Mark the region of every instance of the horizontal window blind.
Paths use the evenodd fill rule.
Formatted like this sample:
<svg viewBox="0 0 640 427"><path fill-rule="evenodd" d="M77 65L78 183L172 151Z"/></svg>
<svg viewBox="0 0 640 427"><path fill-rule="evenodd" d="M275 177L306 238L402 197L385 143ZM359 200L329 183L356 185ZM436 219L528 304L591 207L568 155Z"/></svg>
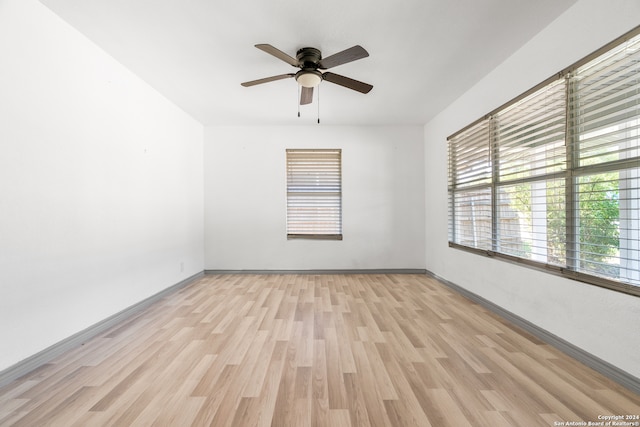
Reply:
<svg viewBox="0 0 640 427"><path fill-rule="evenodd" d="M542 176L566 170L566 160L565 132L566 124L566 92L564 79L559 79L507 108L495 114L492 119L497 154L498 180L503 182Z"/></svg>
<svg viewBox="0 0 640 427"><path fill-rule="evenodd" d="M519 262L572 278L634 295L640 295L640 26L620 39L572 66L448 138L449 150L449 245Z"/></svg>
<svg viewBox="0 0 640 427"><path fill-rule="evenodd" d="M341 149L287 149L287 238L315 238L342 239L342 214L341 203L342 199L341 156Z"/></svg>
<svg viewBox="0 0 640 427"><path fill-rule="evenodd" d="M490 153L489 120L483 120L452 138L449 141L449 187L455 186L458 189L490 185L492 173Z"/></svg>
<svg viewBox="0 0 640 427"><path fill-rule="evenodd" d="M603 56L579 68L574 74L571 98L571 114L575 119L572 130L577 136L575 151L578 155L579 167L638 157L638 140L640 93L639 85L640 73L640 37L635 37Z"/></svg>
<svg viewBox="0 0 640 427"><path fill-rule="evenodd" d="M498 186L497 209L497 228L494 246L495 250L505 254L532 260L545 264L564 265L566 261L566 238L565 179L557 179L539 180L517 184Z"/></svg>
<svg viewBox="0 0 640 427"><path fill-rule="evenodd" d="M451 232L455 241L463 245L475 248L484 249L492 249L492 241L491 188L485 188L481 189L456 191L450 202L454 205L450 208L455 212L455 222L451 228Z"/></svg>

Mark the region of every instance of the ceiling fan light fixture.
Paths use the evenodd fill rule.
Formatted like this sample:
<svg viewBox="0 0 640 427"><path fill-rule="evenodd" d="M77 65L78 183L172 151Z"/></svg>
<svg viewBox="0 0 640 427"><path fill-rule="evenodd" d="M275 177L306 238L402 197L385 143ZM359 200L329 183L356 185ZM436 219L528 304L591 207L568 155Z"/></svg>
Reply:
<svg viewBox="0 0 640 427"><path fill-rule="evenodd" d="M322 73L318 71L312 70L303 70L298 72L295 77L297 82L300 86L309 88L313 88L319 85L322 80Z"/></svg>

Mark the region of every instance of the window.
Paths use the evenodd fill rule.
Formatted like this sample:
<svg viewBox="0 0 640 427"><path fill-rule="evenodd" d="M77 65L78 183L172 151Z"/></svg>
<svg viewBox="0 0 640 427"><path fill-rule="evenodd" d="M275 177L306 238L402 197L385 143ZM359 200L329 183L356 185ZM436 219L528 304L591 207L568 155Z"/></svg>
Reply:
<svg viewBox="0 0 640 427"><path fill-rule="evenodd" d="M298 238L342 240L342 216L341 201L342 197L341 182L341 149L287 149L287 235L288 239Z"/></svg>
<svg viewBox="0 0 640 427"><path fill-rule="evenodd" d="M516 261L575 279L640 296L640 26L631 32L449 137L449 246Z"/></svg>

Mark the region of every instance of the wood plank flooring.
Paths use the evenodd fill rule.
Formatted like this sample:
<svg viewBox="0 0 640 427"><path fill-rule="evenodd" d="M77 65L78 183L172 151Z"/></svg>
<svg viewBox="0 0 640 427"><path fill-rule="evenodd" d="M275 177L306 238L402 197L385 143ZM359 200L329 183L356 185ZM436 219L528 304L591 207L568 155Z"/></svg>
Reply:
<svg viewBox="0 0 640 427"><path fill-rule="evenodd" d="M333 426L552 426L570 422L597 422L599 415L640 415L640 397L582 365L424 275L209 275L155 304L146 311L0 390L0 425L5 426Z"/></svg>

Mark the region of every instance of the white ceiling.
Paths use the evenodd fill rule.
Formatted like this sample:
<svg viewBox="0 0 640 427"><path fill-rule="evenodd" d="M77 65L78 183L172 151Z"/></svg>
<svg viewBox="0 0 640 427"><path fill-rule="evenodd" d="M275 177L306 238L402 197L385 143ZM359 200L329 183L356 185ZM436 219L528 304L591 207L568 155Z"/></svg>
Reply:
<svg viewBox="0 0 640 427"><path fill-rule="evenodd" d="M296 71L293 67L253 47L257 43L270 44L294 57L297 49L307 46L319 48L325 57L357 44L365 48L371 56L330 70L375 86L367 96L324 81L320 89L320 116L323 124L424 124L573 4L577 0L322 0L237 0L233 1L201 0L40 0L48 7L177 105L205 125L254 125L315 123L318 109L315 96L313 104L301 107L302 118L297 117L297 85L292 78L247 88L239 86L241 82Z"/></svg>

